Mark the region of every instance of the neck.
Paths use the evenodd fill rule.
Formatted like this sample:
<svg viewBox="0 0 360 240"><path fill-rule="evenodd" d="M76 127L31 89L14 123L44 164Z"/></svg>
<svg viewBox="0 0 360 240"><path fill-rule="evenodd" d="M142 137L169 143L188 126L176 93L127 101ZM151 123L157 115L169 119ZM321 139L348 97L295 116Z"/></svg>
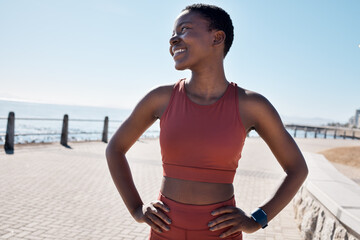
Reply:
<svg viewBox="0 0 360 240"><path fill-rule="evenodd" d="M223 61L216 63L212 64L208 64L200 69L192 69L191 79L188 82L188 89L193 92L197 92L203 95L215 95L219 92L223 92L227 88L228 82L226 78L223 65Z"/></svg>

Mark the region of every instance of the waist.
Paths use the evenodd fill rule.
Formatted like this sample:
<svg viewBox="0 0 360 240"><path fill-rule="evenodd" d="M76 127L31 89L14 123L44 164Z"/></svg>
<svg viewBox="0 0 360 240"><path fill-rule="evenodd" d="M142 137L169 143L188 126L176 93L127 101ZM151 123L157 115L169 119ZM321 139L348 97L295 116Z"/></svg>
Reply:
<svg viewBox="0 0 360 240"><path fill-rule="evenodd" d="M234 189L232 183L213 183L193 181L185 180L174 178L164 176L163 179L161 189L161 193L166 197L180 203L198 205L205 205L217 203L225 201L233 197L234 193Z"/></svg>
<svg viewBox="0 0 360 240"><path fill-rule="evenodd" d="M194 181L210 183L223 183L230 184L233 182L237 166L232 168L225 169L221 169L214 166L207 164L209 165L204 164L200 166L182 165L173 164L166 162L163 158L163 176L173 178Z"/></svg>
<svg viewBox="0 0 360 240"><path fill-rule="evenodd" d="M224 206L235 206L235 200L233 196L225 201L220 202L212 204L202 205L183 204L168 198L162 194L160 194L159 199L164 203L169 206L170 210L167 214L170 219L172 219L172 225L170 227L172 232L174 227L183 229L192 230L206 230L210 234L208 223L219 216L212 216L211 213L214 210ZM218 237L223 230L219 232L215 233Z"/></svg>

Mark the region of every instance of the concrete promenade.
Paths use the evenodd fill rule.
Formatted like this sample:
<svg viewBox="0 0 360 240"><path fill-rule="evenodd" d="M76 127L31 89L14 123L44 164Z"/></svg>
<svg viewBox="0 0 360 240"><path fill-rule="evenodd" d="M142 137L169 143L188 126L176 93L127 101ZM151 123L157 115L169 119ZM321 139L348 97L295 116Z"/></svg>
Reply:
<svg viewBox="0 0 360 240"><path fill-rule="evenodd" d="M1 148L0 153L0 239L100 239L146 239L150 228L145 224L138 224L131 217L124 205L112 181L104 155L106 144L99 142L89 142L87 143L70 143L71 149L56 144L17 146L14 155L6 155ZM247 138L243 154L234 182L237 206L249 213L270 195L284 174L269 150L262 140L257 138ZM160 152L158 140L139 140L127 154L132 171L134 180L145 203L157 198L161 181L162 173ZM244 235L244 239L278 239L284 240L301 239L295 223L292 205L290 203L276 218L271 221L268 228L259 231L251 235ZM338 146L360 145L360 141L342 140L298 139L301 150L314 152Z"/></svg>

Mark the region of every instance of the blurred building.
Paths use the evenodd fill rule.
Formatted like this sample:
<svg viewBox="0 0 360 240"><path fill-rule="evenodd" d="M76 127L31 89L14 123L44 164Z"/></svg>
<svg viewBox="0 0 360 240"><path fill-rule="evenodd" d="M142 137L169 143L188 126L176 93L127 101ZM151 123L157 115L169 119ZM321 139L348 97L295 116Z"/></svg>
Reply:
<svg viewBox="0 0 360 240"><path fill-rule="evenodd" d="M358 109L355 111L355 115L351 117L350 118L347 125L349 126L347 127L354 128L360 128L360 109Z"/></svg>
<svg viewBox="0 0 360 240"><path fill-rule="evenodd" d="M354 126L357 126L355 127L360 128L360 109L357 109L355 113L354 120Z"/></svg>
<svg viewBox="0 0 360 240"><path fill-rule="evenodd" d="M358 109L357 111L356 109L355 116L355 124L357 128L360 128L360 109Z"/></svg>
<svg viewBox="0 0 360 240"><path fill-rule="evenodd" d="M350 117L350 118L348 122L348 127L352 127L350 128L355 127L355 116L354 116Z"/></svg>

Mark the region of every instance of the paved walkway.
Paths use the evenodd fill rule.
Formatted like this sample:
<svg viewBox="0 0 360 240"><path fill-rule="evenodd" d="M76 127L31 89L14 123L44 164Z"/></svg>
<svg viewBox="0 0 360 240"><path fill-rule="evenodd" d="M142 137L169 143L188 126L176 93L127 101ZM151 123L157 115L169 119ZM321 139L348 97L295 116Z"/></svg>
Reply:
<svg viewBox="0 0 360 240"><path fill-rule="evenodd" d="M57 144L17 147L14 155L6 155L1 148L0 153L0 239L105 239L146 239L149 231L148 225L136 223L131 217L119 196L110 176L104 154L106 145L97 141L87 143L71 143L71 149L65 148ZM268 197L284 175L264 143L259 138L249 138L246 143L240 165L234 181L237 205L247 212L252 210ZM157 140L143 140L137 142L127 155L133 173L133 177L144 202L157 199L162 174L159 145ZM294 222L292 207L290 203L269 225L265 230L261 230L251 235L245 235L244 239L301 239L299 232Z"/></svg>

